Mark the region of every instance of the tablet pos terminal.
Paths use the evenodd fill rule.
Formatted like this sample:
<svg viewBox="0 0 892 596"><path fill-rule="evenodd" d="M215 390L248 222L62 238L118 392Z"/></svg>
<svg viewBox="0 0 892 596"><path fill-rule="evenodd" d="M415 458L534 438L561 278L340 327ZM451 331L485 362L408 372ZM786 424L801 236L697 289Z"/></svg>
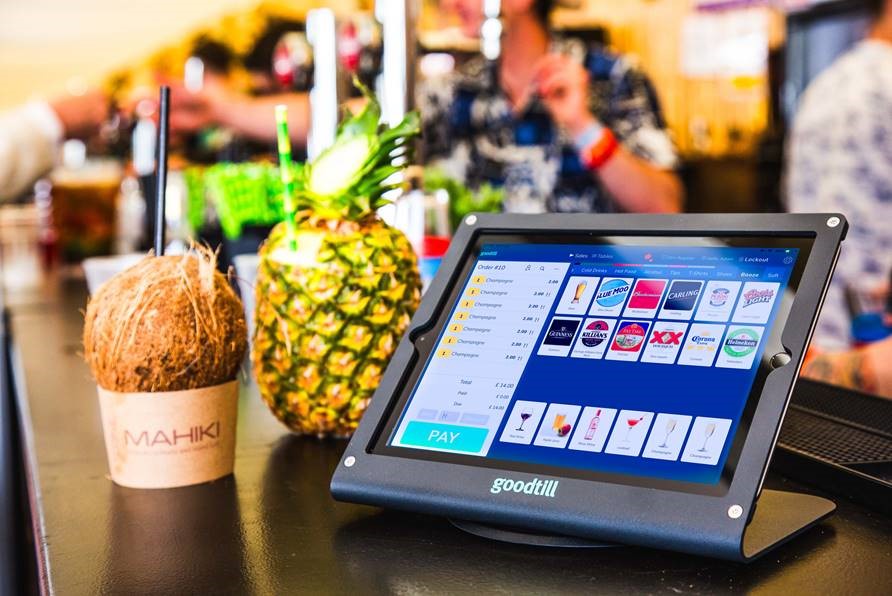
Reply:
<svg viewBox="0 0 892 596"><path fill-rule="evenodd" d="M646 546L742 561L753 559L831 514L836 505L820 497L766 490L761 488L777 437L848 224L839 214L677 215L467 215L332 478L331 493L340 500L447 516L476 533L528 542L575 544L585 539Z"/></svg>

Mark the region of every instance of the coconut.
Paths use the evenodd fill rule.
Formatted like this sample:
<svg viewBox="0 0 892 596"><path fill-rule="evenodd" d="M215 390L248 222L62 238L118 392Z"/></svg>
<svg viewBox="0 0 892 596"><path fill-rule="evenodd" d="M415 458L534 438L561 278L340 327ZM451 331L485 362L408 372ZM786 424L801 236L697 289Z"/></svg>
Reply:
<svg viewBox="0 0 892 596"><path fill-rule="evenodd" d="M85 358L99 386L107 390L119 392L161 392L186 390L215 386L236 379L247 346L247 333L243 308L226 277L216 269L216 255L206 248L199 248L180 256L147 257L103 284L88 304L83 338Z"/></svg>

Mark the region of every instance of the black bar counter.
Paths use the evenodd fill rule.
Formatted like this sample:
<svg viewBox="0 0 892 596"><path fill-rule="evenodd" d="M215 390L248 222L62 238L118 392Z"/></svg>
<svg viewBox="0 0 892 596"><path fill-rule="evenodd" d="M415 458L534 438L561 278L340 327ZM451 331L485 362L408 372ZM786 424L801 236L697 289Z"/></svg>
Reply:
<svg viewBox="0 0 892 596"><path fill-rule="evenodd" d="M273 418L251 384L242 385L235 475L215 482L171 490L134 490L113 485L108 476L95 386L81 357L82 313L87 298L84 283L47 280L43 287L6 294L12 338L13 408L17 414L26 492L34 537L37 577L31 579L44 594L98 594L473 593L711 593L727 591L769 591L773 593L892 594L892 519L834 496L839 511L821 525L752 564L744 565L640 548L552 549L495 543L460 532L443 519L335 503L328 493L329 479L347 443L292 435ZM767 487L816 492L771 473Z"/></svg>

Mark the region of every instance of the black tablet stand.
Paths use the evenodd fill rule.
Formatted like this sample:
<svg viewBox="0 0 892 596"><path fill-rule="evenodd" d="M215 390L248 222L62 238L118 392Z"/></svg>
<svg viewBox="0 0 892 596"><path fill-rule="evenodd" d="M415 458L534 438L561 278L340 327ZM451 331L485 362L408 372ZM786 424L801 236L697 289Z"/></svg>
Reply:
<svg viewBox="0 0 892 596"><path fill-rule="evenodd" d="M784 543L815 525L832 513L836 508L835 503L825 498L804 494L764 489L759 499L752 518L740 538L740 550L743 560L748 561L759 557L775 547ZM485 524L463 520L449 519L454 526L473 535L492 540L521 545L566 548L604 548L624 545L569 536L543 534L519 529Z"/></svg>
<svg viewBox="0 0 892 596"><path fill-rule="evenodd" d="M808 529L833 512L836 506L824 498L769 490L759 491L805 351L848 225L841 214L740 214L664 216L613 214L553 214L530 216L507 214L476 214L467 216L457 230L437 276L426 293L331 481L332 495L340 500L475 521L452 523L478 536L521 544L590 548L596 540L670 550L740 562L752 560ZM478 465L455 454L448 457L402 450L387 443L388 429L397 422L398 401L420 372L432 348L422 342L428 332L444 322L480 249L492 242L594 243L593 239L614 237L784 237L803 250L802 273L783 325L768 337L765 354L786 354L786 358L765 363L763 383L741 439L736 463L724 478L726 490L686 490L556 475L552 468L522 470L496 465ZM496 481L531 482L544 477L561 483L547 497L497 489Z"/></svg>

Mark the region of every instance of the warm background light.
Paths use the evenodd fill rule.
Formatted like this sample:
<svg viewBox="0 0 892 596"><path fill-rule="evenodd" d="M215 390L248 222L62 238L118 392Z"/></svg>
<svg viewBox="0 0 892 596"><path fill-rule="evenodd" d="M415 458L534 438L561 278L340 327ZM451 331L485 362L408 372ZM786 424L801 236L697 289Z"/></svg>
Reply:
<svg viewBox="0 0 892 596"><path fill-rule="evenodd" d="M229 13L245 11L259 4L259 0L2 0L0 5L0 110L34 97L50 95L83 86L84 82L98 83L111 71L140 61L167 44L176 44L187 35ZM330 5L340 11L356 9L361 2L354 0L275 0L272 4L286 5L297 11L304 11L315 6Z"/></svg>

